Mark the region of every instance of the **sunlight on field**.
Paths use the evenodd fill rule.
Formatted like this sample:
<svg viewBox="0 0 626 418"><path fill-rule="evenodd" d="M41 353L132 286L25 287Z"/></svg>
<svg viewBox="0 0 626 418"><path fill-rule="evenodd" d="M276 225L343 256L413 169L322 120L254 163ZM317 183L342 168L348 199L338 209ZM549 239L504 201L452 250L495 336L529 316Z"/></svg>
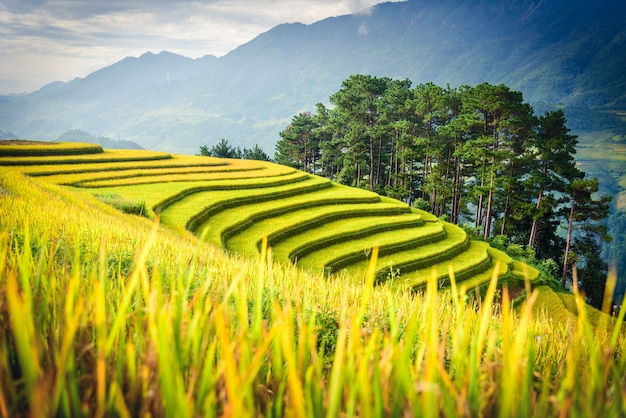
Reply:
<svg viewBox="0 0 626 418"><path fill-rule="evenodd" d="M102 153L103 149L100 145L87 143L63 142L21 141L23 140L0 140L0 157L9 156L13 157L26 156L53 155L70 155L87 154Z"/></svg>
<svg viewBox="0 0 626 418"><path fill-rule="evenodd" d="M18 171L33 176L38 176L96 172L126 170L137 168L137 159L127 160L129 161L98 163L81 162L80 164L59 164L20 166ZM222 159L208 157L184 156L172 155L173 158L142 161L141 168L151 169L183 167L187 167L192 169L195 167L214 167L227 166L229 163Z"/></svg>
<svg viewBox="0 0 626 418"><path fill-rule="evenodd" d="M368 256L362 256L375 246L379 247L382 264L376 275L378 282L386 281L386 266L392 264L402 278L393 283L410 283L411 287L425 281L428 266L441 264L442 280L447 277L448 264L456 269L460 280L477 277L471 282L478 286L486 283L498 257L496 252L488 253L478 245L471 246L463 230L450 224L443 223L430 214L413 210L397 200L381 197L375 193L345 186L280 165L262 161L174 155L148 151L101 151L95 158L88 147L83 155L79 147L69 156L48 156L41 154L44 146L38 143L36 156L14 157L4 162L24 173L50 183L73 186L72 190L92 194L99 200L127 213L143 215L153 219L159 216L161 222L177 231L188 230L199 235L206 231L205 240L228 250L254 257L258 255L263 237L268 237L271 246L277 246L276 256L280 262L293 263L318 271L338 273L343 270L362 276L367 272ZM348 229L340 225L344 220L359 220L370 223L355 224ZM387 227L367 216L394 220ZM323 233L334 221L333 236ZM512 268L500 268L503 275L508 275ZM290 242L289 247L280 246L285 239ZM419 223L411 220L416 217L421 218ZM424 219L430 227L423 227Z"/></svg>
<svg viewBox="0 0 626 418"><path fill-rule="evenodd" d="M60 186L45 180L46 176L26 177L15 167L0 167L0 322L0 416L300 416L422 416L426 410L441 416L620 416L626 409L622 378L626 375L624 313L615 319L586 306L580 294L561 295L536 281L538 272L481 242L471 242L467 249L443 244L447 241L469 242L464 231L429 214L369 192L332 184L317 177L295 173L226 181L241 189L214 190L217 181L172 182L90 189ZM353 248L363 251L360 233L342 245L336 238L358 228L357 216L343 227L338 219L320 225L332 226L332 230L306 233L318 215L343 209L342 199L373 199L371 204L398 209L380 223L405 222L397 227L399 238L408 238L408 232L439 237L417 251L425 261L430 247L438 272L422 265L423 276L412 284L418 292L383 281L376 285L378 272L385 269L385 246L371 241L363 271L352 275L346 269L331 277L303 270L284 260L273 260L272 249L262 245L247 258L205 243L184 230L174 230L145 217L122 213L93 196L100 193L167 209L189 205L188 217L202 209L201 197L234 202L218 211L234 240L256 242L272 229L275 239L290 228L300 231L295 247L315 242L336 256ZM392 238L396 233L372 228L373 236ZM286 221L272 225L271 212L280 212ZM304 193L306 182L325 185ZM326 197L332 206L312 209ZM251 167L266 163L231 163ZM295 212L279 202L292 202ZM136 164L152 164L139 157ZM265 164L267 172L279 168ZM289 197L279 194L290 188Z"/></svg>
<svg viewBox="0 0 626 418"><path fill-rule="evenodd" d="M160 160L172 158L169 153L157 151L133 150L107 150L100 153L54 156L54 155L14 157L15 156L5 157L0 157L0 165L7 166L25 165L74 164L99 162L104 163L126 161L137 161Z"/></svg>
<svg viewBox="0 0 626 418"><path fill-rule="evenodd" d="M0 167L0 253L6 261L0 267L0 312L7 321L0 323L0 415L5 416L42 415L55 416L260 416L417 416L428 408L442 416L560 416L620 416L626 406L621 390L626 369L624 329L618 325L625 312L616 320L586 306L579 295L561 295L544 286L516 299L515 308L507 290L496 291L498 270L486 279L490 286L479 300L456 285L442 292L432 275L422 293L413 293L385 286L372 287L374 269L362 280L329 279L284 265L226 254L187 235L180 235L139 217L122 214L86 195L20 176L16 171Z"/></svg>

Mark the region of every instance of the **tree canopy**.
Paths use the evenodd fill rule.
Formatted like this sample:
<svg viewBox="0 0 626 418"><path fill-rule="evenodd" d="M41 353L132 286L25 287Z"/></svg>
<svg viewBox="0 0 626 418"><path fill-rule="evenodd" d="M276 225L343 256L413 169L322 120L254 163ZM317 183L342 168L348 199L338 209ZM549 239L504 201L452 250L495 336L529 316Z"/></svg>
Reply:
<svg viewBox="0 0 626 418"><path fill-rule="evenodd" d="M609 199L595 196L592 180L576 167L574 157L577 138L571 134L562 111L553 111L537 116L530 105L524 102L522 94L504 85L480 84L476 86L441 87L429 82L412 87L410 80L364 75L352 75L342 83L340 90L330 96L331 109L319 103L315 111L296 114L276 145L275 160L280 163L328 177L341 183L370 189L420 207L474 231L475 236L489 241L501 235L510 243L525 246L540 259L551 259L563 265L562 274L568 274L568 256L573 243L571 234L563 235L571 220L577 242L585 239L600 240L606 235L589 233L601 230Z"/></svg>
<svg viewBox="0 0 626 418"><path fill-rule="evenodd" d="M221 158L229 158L244 159L266 161L271 161L271 159L265 151L257 144L252 148L250 149L244 147L243 150L238 147L231 146L228 141L223 138L219 142L210 148L206 145L200 146L200 156L209 156Z"/></svg>

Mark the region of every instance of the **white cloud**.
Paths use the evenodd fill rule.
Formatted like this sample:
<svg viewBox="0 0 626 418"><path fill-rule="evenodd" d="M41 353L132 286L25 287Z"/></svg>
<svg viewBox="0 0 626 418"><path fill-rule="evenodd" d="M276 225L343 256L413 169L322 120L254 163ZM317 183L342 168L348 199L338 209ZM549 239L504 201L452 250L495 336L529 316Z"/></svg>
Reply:
<svg viewBox="0 0 626 418"><path fill-rule="evenodd" d="M18 86L30 85L31 91L48 82L84 76L98 68L111 64L128 56L137 56L147 51L159 52L165 50L194 58L209 54L221 56L258 35L281 23L299 22L309 24L327 17L367 11L382 0L182 0L175 1L159 0L118 0L96 1L74 0L5 0L0 5L0 73L0 94L16 91L11 88L11 79Z"/></svg>

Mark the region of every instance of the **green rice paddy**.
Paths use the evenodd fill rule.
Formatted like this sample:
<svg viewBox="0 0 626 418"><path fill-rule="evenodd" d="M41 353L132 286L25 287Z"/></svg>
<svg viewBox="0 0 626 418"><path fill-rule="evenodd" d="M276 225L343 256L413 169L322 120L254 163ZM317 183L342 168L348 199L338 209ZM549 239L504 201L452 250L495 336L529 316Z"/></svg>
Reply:
<svg viewBox="0 0 626 418"><path fill-rule="evenodd" d="M514 276L513 260L484 243L471 242L461 228L439 220L430 214L409 208L406 204L368 191L336 184L326 179L268 162L174 155L150 151L107 151L94 152L92 147L81 153L81 146L67 147L72 152L67 155L45 155L40 147L33 153L0 158L0 164L6 163L25 174L50 183L72 186L73 190L95 195L105 202L120 202L152 218L159 217L162 224L178 230L185 229L228 251L257 257L266 238L276 261L327 274L346 273L352 277L365 277L372 248L377 247L379 251L377 281L417 289L423 287L434 269L441 281L449 280L449 272L453 271L457 278L475 287L488 282L498 259L500 276Z"/></svg>

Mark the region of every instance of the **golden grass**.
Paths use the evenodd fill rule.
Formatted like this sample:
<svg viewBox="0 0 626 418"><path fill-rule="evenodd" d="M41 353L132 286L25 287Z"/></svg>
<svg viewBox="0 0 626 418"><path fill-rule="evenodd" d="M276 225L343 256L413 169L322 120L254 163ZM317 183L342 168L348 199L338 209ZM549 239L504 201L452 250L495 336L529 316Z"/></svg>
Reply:
<svg viewBox="0 0 626 418"><path fill-rule="evenodd" d="M580 294L572 296L578 312L572 320L548 321L543 303L564 303L544 288L531 292L519 309L512 309L506 288L499 298L496 288L498 274L495 270L484 297L475 303L453 280L448 292L437 292L438 282L431 275L424 293L418 295L386 286L373 287L377 250L372 251L373 264L364 280L330 280L289 267L268 263L266 250L257 261L228 255L187 235L179 235L136 217L118 213L89 196L24 178L15 172L0 167L0 319L0 390L0 416L421 416L622 416L626 408L624 389L626 339L621 326L625 310L617 320L601 316L602 326L592 326Z"/></svg>
<svg viewBox="0 0 626 418"><path fill-rule="evenodd" d="M287 237L274 244L272 248L274 256L278 259L292 259L294 253L296 253L303 247L321 241L336 240L340 240L344 234L357 232L363 230L368 230L373 227L388 226L391 230L397 223L412 222L414 227L421 227L420 223L422 219L419 215L407 214L400 215L378 216L370 216L364 215L354 218L343 219L322 224L323 227L291 234ZM311 217L315 215L314 211L320 211L322 216L327 211L332 211L332 208L317 208L315 209L306 209L312 211ZM273 232L280 229L276 227L274 230L264 235L269 235ZM274 226L271 220L262 223L270 223ZM288 228L292 225L286 225L281 228ZM357 205L366 208L369 205ZM441 224L436 229L442 229Z"/></svg>
<svg viewBox="0 0 626 418"><path fill-rule="evenodd" d="M220 205L227 205L231 202L237 202L236 206L241 202L251 204L264 200L271 200L286 193L295 194L308 188L324 187L331 184L328 180L320 178L307 176L303 178L299 174L286 176L288 183L280 182L279 186L271 187L275 180L284 180L278 176L260 179L248 179L239 183L228 180L223 181L223 189L200 191L185 196L181 199L176 200L161 209L161 216L164 224L176 227L185 227L193 216L207 209ZM251 187L259 185L270 185L270 187ZM240 188L235 185L249 186Z"/></svg>
<svg viewBox="0 0 626 418"><path fill-rule="evenodd" d="M19 171L30 176L39 176L91 172L124 170L138 168L154 168L193 167L205 167L226 166L230 165L225 160L211 157L173 155L168 159L146 160L135 160L116 162L97 162L95 163L85 162L78 164L61 164L45 165L19 166Z"/></svg>
<svg viewBox="0 0 626 418"><path fill-rule="evenodd" d="M398 211L397 205L375 202L369 203L338 203L292 211L257 221L237 232L235 236L230 236L226 243L227 248L256 256L258 249L257 245L264 236L271 238L275 251L282 238L275 238L275 236L297 237L301 244L313 243L318 235L334 231L334 241L349 240L348 234L353 233L359 228L363 231L371 231L376 221L382 225L393 225L406 221L397 215ZM342 219L338 221L327 223L325 219ZM275 256L283 255L282 252L274 251ZM368 213L377 217L367 217ZM365 223L368 218L370 223ZM284 260L290 260L287 256Z"/></svg>
<svg viewBox="0 0 626 418"><path fill-rule="evenodd" d="M288 190L297 192L311 181L323 181L313 178L304 181L301 173L287 167L260 161L192 156L183 156L141 151L116 151L104 151L98 160L88 155L80 155L76 158L57 156L49 157L11 158L11 164L21 172L37 176L51 183L76 185L110 204L141 206L143 213L153 219L160 213L162 222L180 232L190 225L190 221L207 209L217 205L226 205L217 213L211 214L209 222L199 218L198 224L210 225L206 238L211 242L253 256L257 253L257 244L263 236L272 236L284 229L297 230L301 222L311 222L312 216L329 216L342 209L338 203L347 196L357 197L358 193L374 197L382 202L371 207L394 206L407 206L397 200L381 197L368 192L334 186L324 191L297 196L291 191L277 202L275 198ZM403 241L393 232L379 233L367 240L350 240L340 245L333 244L299 259L300 265L310 265L313 258L316 263L314 269L319 271L330 261L324 254L329 253L336 259L338 254L357 251L365 253L378 243L383 251ZM448 258L460 252L454 249L455 238L460 235L449 229L447 241L420 246L418 258L422 260L452 251ZM381 261L393 272L394 266L415 258L415 252L394 250L395 254L381 256ZM416 214L436 228L442 225L432 214L411 209ZM367 268L367 256L363 261L350 269L351 274L364 275ZM459 262L461 256L453 265L462 271L470 262ZM307 244L315 234L298 234ZM424 283L428 272L419 272L419 282ZM521 270L511 264L511 271L519 276ZM482 252L475 263L485 262ZM353 207L364 208L369 205L360 204ZM280 218L272 215L277 211L281 213ZM483 282L487 274L479 273ZM414 230L420 238L423 231ZM471 252L465 255L470 258L476 255ZM280 245L276 255L281 258ZM237 202L232 209L229 201ZM311 203L316 199L323 199L318 203ZM324 206L334 202L333 208Z"/></svg>
<svg viewBox="0 0 626 418"><path fill-rule="evenodd" d="M184 166L180 167L167 167L153 168L137 167L130 169L121 169L113 171L97 171L74 173L47 175L44 180L57 184L96 188L101 184L107 186L138 184L141 180L145 184L165 182L169 179L176 181L181 178L190 179L208 180L238 178L242 176L249 177L259 175L253 172L262 168L240 170L235 170L227 166Z"/></svg>
<svg viewBox="0 0 626 418"><path fill-rule="evenodd" d="M213 193L229 189L236 190L248 189L251 194L254 190L300 181L307 176L304 172L294 172L281 175L257 178L247 178L232 180L212 180L181 182L154 183L109 187L104 187L92 189L84 188L73 188L76 192L101 195L112 195L121 196L134 201L141 200L145 201L151 218L155 217L154 209L158 211L173 204L172 197L181 196L209 191Z"/></svg>
<svg viewBox="0 0 626 418"><path fill-rule="evenodd" d="M484 266L480 271L484 271L492 266L490 258L487 249L489 248L488 244L478 241L471 241L469 247L461 253L444 261L436 262L436 273L438 280L445 281L448 277L451 270L459 277L459 283L464 284L460 277L463 273L469 270ZM397 280L393 282L400 286L408 286L412 288L419 288L425 286L429 278L433 273L433 267L427 267L404 274ZM506 266L501 266L499 273L506 273Z"/></svg>
<svg viewBox="0 0 626 418"><path fill-rule="evenodd" d="M412 248L385 256L379 256L379 263L383 265L394 259L402 257L402 254L407 254L412 259L426 251L435 244L427 244L419 245L420 241L426 239L436 241L439 246L445 248L449 245L454 245L453 240L447 241L443 234L443 224L428 224L427 225L403 229L399 231L388 231L377 233L367 237L354 240L348 240L335 243L299 259L298 265L321 270L326 266L333 263L347 255L360 254L361 261L347 268L348 272L363 276L367 270L370 252L373 247L384 247L400 243L415 243ZM445 244L439 244L445 241Z"/></svg>
<svg viewBox="0 0 626 418"><path fill-rule="evenodd" d="M230 164L226 168L204 171L196 172L192 169L186 171L183 169L177 173L163 174L155 173L152 175L128 175L118 178L106 179L107 174L102 174L103 179L83 180L80 184L81 187L90 188L95 188L125 186L143 184L150 184L174 182L203 181L213 180L220 181L267 177L284 175L294 172L292 168L277 165L269 163L262 164L256 160L253 164Z"/></svg>
<svg viewBox="0 0 626 418"><path fill-rule="evenodd" d="M99 144L68 142L45 142L35 141L13 140L0 140L0 156L3 157L7 156L11 157L26 156L57 155L75 155L101 153L104 151Z"/></svg>
<svg viewBox="0 0 626 418"><path fill-rule="evenodd" d="M352 202L359 203L366 201L374 203L380 199L374 193L363 190L349 188L329 183L329 187L322 188L318 187L313 191L306 191L299 187L294 187L296 193L292 193L288 196L281 196L276 189L273 194L276 198L265 201L258 201L250 200L234 207L222 210L209 218L197 230L202 231L204 227L209 227L206 236L207 242L224 245L224 231L239 224L251 224L277 213L286 213L300 209ZM319 186L324 186L328 180L321 178L312 178ZM302 214L302 220L306 219L306 214ZM296 186L301 186L304 182L299 182ZM261 237L256 237L255 242Z"/></svg>
<svg viewBox="0 0 626 418"><path fill-rule="evenodd" d="M0 166L16 166L39 165L48 165L94 163L98 162L103 163L111 163L125 161L134 161L159 160L168 159L172 157L169 153L156 151L136 150L107 150L101 153L77 155L46 155L35 157L36 156L14 157L0 157Z"/></svg>
<svg viewBox="0 0 626 418"><path fill-rule="evenodd" d="M417 249L407 250L385 256L379 258L379 264L381 268L386 270L397 269L399 265L409 261L412 261L417 259L426 260L437 255L454 249L467 243L467 237L464 231L460 228L451 224L442 222L438 222L434 225L440 225L446 231L446 237L442 240L438 240L430 244L424 245ZM357 275L363 274L367 267L367 261L365 260L348 268L349 273ZM411 277L422 277L422 273L405 273L403 279ZM430 268L421 271L428 275L430 271ZM331 262L329 258L326 263Z"/></svg>

